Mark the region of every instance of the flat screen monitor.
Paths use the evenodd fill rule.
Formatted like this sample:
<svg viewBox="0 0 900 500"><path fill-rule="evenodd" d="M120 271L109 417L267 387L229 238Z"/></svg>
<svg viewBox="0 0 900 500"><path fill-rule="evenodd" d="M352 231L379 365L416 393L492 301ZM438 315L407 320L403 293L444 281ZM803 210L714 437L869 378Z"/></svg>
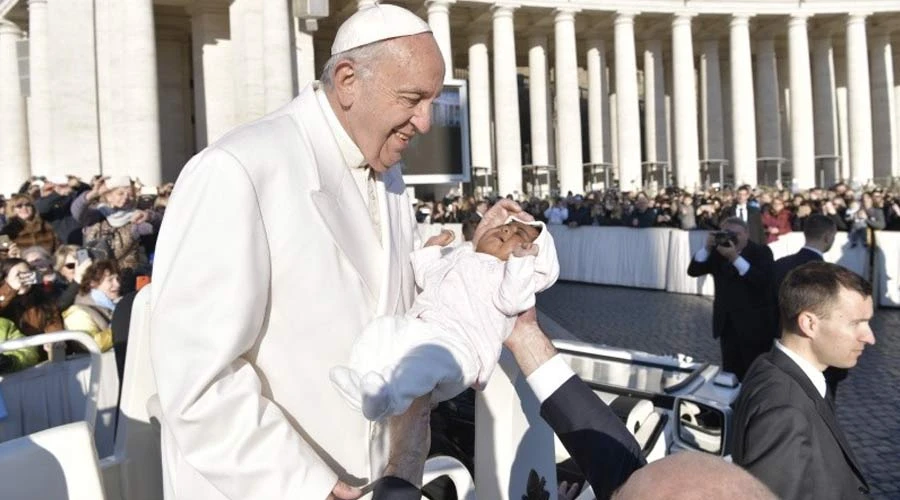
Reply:
<svg viewBox="0 0 900 500"><path fill-rule="evenodd" d="M424 135L415 135L403 155L403 174L407 184L432 184L470 182L470 166L467 91L466 80L450 80L445 82L441 93L432 105L432 123L430 132Z"/></svg>

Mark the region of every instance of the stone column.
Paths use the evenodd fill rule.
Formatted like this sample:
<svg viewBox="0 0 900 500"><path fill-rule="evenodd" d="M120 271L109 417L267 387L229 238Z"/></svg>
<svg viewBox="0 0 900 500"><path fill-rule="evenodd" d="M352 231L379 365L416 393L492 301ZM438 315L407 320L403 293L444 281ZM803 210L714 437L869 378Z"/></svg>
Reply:
<svg viewBox="0 0 900 500"><path fill-rule="evenodd" d="M780 110L780 103L777 64L773 39L770 33L757 41L755 86L757 130L759 157L782 157Z"/></svg>
<svg viewBox="0 0 900 500"><path fill-rule="evenodd" d="M485 168L492 172L493 166L491 136L491 119L490 76L487 35L483 33L478 33L471 36L469 43L468 56L469 66L468 85L470 136L470 148L473 168Z"/></svg>
<svg viewBox="0 0 900 500"><path fill-rule="evenodd" d="M17 191L19 187L30 175L30 164L26 104L21 91L16 44L22 37L22 32L16 25L6 20L0 19L0 111L0 166L0 193L7 195Z"/></svg>
<svg viewBox="0 0 900 500"><path fill-rule="evenodd" d="M564 193L570 191L577 193L584 192L583 166L581 132L580 97L578 82L578 69L574 19L575 11L568 9L558 9L555 14L555 73L557 112L557 133L560 141L565 143L564 147L559 148L557 160L560 185L560 191Z"/></svg>
<svg viewBox="0 0 900 500"><path fill-rule="evenodd" d="M455 3L455 0L426 0L428 23L437 42L444 60L445 66L445 80L449 80L453 78L453 66L450 27L449 10L451 4Z"/></svg>
<svg viewBox="0 0 900 500"><path fill-rule="evenodd" d="M531 165L546 166L550 164L549 153L548 103L547 94L548 88L547 45L547 37L536 35L529 38L529 93L530 113Z"/></svg>
<svg viewBox="0 0 900 500"><path fill-rule="evenodd" d="M691 18L689 15L677 14L672 22L673 66L673 90L674 120L678 124L673 131L675 136L675 159L678 184L682 187L694 189L700 184L696 92L694 70Z"/></svg>
<svg viewBox="0 0 900 500"><path fill-rule="evenodd" d="M870 55L872 116L873 120L873 162L874 177L882 183L886 182L897 169L897 159L894 155L895 125L895 114L893 53L889 34L885 32L873 33Z"/></svg>
<svg viewBox="0 0 900 500"><path fill-rule="evenodd" d="M846 22L846 60L849 126L850 137L849 144L850 150L851 182L857 184L865 184L873 178L873 140L871 102L865 15L854 14L848 16Z"/></svg>
<svg viewBox="0 0 900 500"><path fill-rule="evenodd" d="M160 127L155 26L153 14L153 5L151 0L134 0L123 5L124 11L123 27L125 31L125 55L121 74L124 79L121 83L127 105L123 122L126 128L124 137L128 145L128 170L133 177L138 177L145 185L153 186L161 184L162 179L161 162Z"/></svg>
<svg viewBox="0 0 900 500"><path fill-rule="evenodd" d="M665 152L660 150L664 148L665 126L663 105L665 93L664 78L662 71L662 44L660 40L651 40L646 42L643 55L644 93L644 148L646 160L650 162L660 161L660 156L665 156Z"/></svg>
<svg viewBox="0 0 900 500"><path fill-rule="evenodd" d="M266 85L265 68L267 56L264 49L265 40L263 18L263 0L232 0L228 10L230 47L234 92L234 123L245 123L261 117L266 113ZM214 2L210 1L209 8L215 8Z"/></svg>
<svg viewBox="0 0 900 500"><path fill-rule="evenodd" d="M305 20L294 17L294 28L295 54L297 75L296 76L298 90L302 89L311 82L318 79L316 72L313 30L309 29Z"/></svg>
<svg viewBox="0 0 900 500"><path fill-rule="evenodd" d="M514 23L513 17L514 7L496 4L493 9L494 84L495 124L496 151L499 195L504 196L517 192L522 193L521 148L518 89Z"/></svg>
<svg viewBox="0 0 900 500"><path fill-rule="evenodd" d="M608 130L608 116L606 112L608 106L609 92L608 83L606 77L606 52L605 43L598 39L592 39L587 42L586 62L588 85L588 110L590 162L594 164L604 163L607 157L606 153Z"/></svg>
<svg viewBox="0 0 900 500"><path fill-rule="evenodd" d="M788 22L789 40L790 85L791 111L791 132L792 154L791 158L793 178L796 188L807 189L816 186L813 106L808 36L807 31L807 17L803 15L793 15Z"/></svg>
<svg viewBox="0 0 900 500"><path fill-rule="evenodd" d="M730 25L730 56L732 116L732 134L734 154L733 160L735 185L748 184L754 187L757 183L757 166L756 129L751 54L749 32L749 16L743 14L733 15Z"/></svg>
<svg viewBox="0 0 900 500"><path fill-rule="evenodd" d="M722 115L722 78L719 66L719 40L704 40L703 45L703 53L700 57L700 113L701 129L703 137L703 159L725 159L725 148L724 119Z"/></svg>
<svg viewBox="0 0 900 500"><path fill-rule="evenodd" d="M227 7L214 2L196 2L190 12L191 16L194 85L196 146L199 151L223 135L235 125L235 88L233 74L231 43L229 36L229 16Z"/></svg>
<svg viewBox="0 0 900 500"><path fill-rule="evenodd" d="M365 8L370 7L374 5L379 2L376 0L357 0L357 10L361 10Z"/></svg>
<svg viewBox="0 0 900 500"><path fill-rule="evenodd" d="M701 87L701 110L703 159L725 159L724 134L724 120L722 102L721 74L719 60L719 44L717 40L704 40L703 49L700 61Z"/></svg>
<svg viewBox="0 0 900 500"><path fill-rule="evenodd" d="M30 153L32 171L42 174L48 174L53 170L51 104L51 79L48 48L49 27L48 22L48 0L29 0L28 4L29 30L28 35L29 57L29 74L30 96L27 103Z"/></svg>
<svg viewBox="0 0 900 500"><path fill-rule="evenodd" d="M267 113L275 110L287 104L294 96L294 79L292 62L293 52L291 45L291 32L293 25L288 0L264 0L262 9L265 88L265 109Z"/></svg>
<svg viewBox="0 0 900 500"><path fill-rule="evenodd" d="M640 124L634 32L634 12L617 12L614 24L615 52L617 144L618 167L620 174L620 189L624 191L640 190L642 186Z"/></svg>
<svg viewBox="0 0 900 500"><path fill-rule="evenodd" d="M836 87L832 44L830 38L823 38L814 40L813 47L813 109L815 125L815 151L818 156L839 156L837 118ZM833 165L838 168L827 173L835 181L841 178L840 165L836 161ZM822 163L827 167L832 166L831 162Z"/></svg>

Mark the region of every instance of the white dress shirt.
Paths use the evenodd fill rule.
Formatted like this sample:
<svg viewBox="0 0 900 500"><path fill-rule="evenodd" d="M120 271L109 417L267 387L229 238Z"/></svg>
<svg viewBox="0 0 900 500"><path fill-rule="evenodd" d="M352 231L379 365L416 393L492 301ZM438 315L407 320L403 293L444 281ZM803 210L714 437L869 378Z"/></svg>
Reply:
<svg viewBox="0 0 900 500"><path fill-rule="evenodd" d="M749 270L751 266L749 262L741 256L739 255L736 260L732 263L737 270L740 276L744 276ZM694 259L698 262L702 263L707 261L710 255L707 249L703 247L695 254Z"/></svg>
<svg viewBox="0 0 900 500"><path fill-rule="evenodd" d="M746 204L744 205L737 205L735 211L736 216L743 220L744 222L748 222L748 208Z"/></svg>
<svg viewBox="0 0 900 500"><path fill-rule="evenodd" d="M820 396L824 398L826 393L826 381L823 373L820 371L808 361L797 354L785 346L778 340L775 341L775 346L797 364L810 380L812 382Z"/></svg>
<svg viewBox="0 0 900 500"><path fill-rule="evenodd" d="M526 380L541 404L546 400L570 378L575 374L561 354L557 354L549 360L537 368Z"/></svg>

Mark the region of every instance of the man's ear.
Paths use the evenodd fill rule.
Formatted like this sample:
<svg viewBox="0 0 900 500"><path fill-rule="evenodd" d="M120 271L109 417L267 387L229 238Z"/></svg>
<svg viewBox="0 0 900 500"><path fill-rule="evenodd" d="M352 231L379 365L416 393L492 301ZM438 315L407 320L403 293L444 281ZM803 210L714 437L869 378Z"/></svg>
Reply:
<svg viewBox="0 0 900 500"><path fill-rule="evenodd" d="M341 106L345 109L350 108L356 99L360 80L360 75L357 64L348 59L338 61L335 67L332 81L336 95Z"/></svg>
<svg viewBox="0 0 900 500"><path fill-rule="evenodd" d="M797 320L798 327L803 336L810 338L815 338L817 335L817 331L819 323L819 319L812 311L801 311Z"/></svg>

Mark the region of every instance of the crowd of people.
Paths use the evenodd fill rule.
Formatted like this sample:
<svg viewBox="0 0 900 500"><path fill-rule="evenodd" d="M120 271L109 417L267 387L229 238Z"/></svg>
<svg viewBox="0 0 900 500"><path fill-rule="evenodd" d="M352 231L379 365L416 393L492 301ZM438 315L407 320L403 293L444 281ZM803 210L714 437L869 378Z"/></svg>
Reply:
<svg viewBox="0 0 900 500"><path fill-rule="evenodd" d="M564 224L572 227L583 226L665 227L687 229L718 230L726 218L733 215L732 208L739 203L741 188L709 188L694 194L674 187L654 195L643 192L600 191L541 199L532 197L518 200L535 219L550 224ZM833 219L839 230L852 232L867 227L896 231L900 230L900 185L887 188L873 186L854 190L846 183L839 183L827 188L816 188L801 192L759 186L754 188L745 187L749 196L748 205L759 211L766 243L770 243L786 233L803 230L804 223L812 214L821 214ZM491 203L471 196L450 196L440 200L424 200L417 203L417 218L419 222L442 223L462 223L483 213Z"/></svg>
<svg viewBox="0 0 900 500"><path fill-rule="evenodd" d="M114 345L110 326L117 302L149 279L155 239L172 186L147 188L127 176L109 177L97 176L87 182L73 176L36 177L26 181L18 192L7 198L0 196L4 209L0 217L0 269L3 281L0 285L0 341L63 330L83 331L89 333L104 352ZM0 355L0 374L16 371L81 349L74 345L46 345L44 349L26 348Z"/></svg>

